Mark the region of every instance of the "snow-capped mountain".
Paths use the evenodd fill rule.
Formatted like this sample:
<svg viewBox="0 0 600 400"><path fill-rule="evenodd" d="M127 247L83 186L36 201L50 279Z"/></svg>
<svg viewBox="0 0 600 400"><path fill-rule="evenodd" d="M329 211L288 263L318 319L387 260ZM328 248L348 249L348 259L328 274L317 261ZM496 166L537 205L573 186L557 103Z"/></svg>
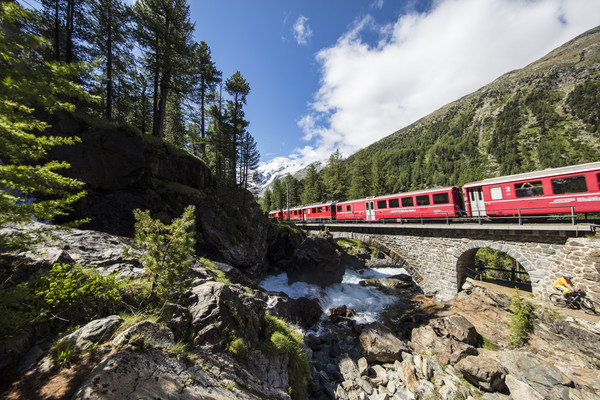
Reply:
<svg viewBox="0 0 600 400"><path fill-rule="evenodd" d="M255 183L260 198L265 191L272 186L274 180L278 178L282 178L289 174L293 175L307 166L300 160L294 160L284 157L277 157L268 162L260 165L257 169L257 179Z"/></svg>

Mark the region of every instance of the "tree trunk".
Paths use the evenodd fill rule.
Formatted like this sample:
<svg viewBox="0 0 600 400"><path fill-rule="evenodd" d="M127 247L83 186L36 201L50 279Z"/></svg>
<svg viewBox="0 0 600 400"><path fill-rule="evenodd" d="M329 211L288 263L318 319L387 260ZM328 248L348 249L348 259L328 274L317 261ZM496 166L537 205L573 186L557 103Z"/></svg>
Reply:
<svg viewBox="0 0 600 400"><path fill-rule="evenodd" d="M108 15L108 21L107 44L107 71L106 94L106 118L111 121L112 118L112 110L113 92L112 71L113 67L112 38L112 4L110 4L107 11Z"/></svg>
<svg viewBox="0 0 600 400"><path fill-rule="evenodd" d="M69 0L67 4L66 32L67 35L66 40L66 50L65 61L70 64L73 60L73 41L74 19L74 10L75 6L74 4L75 0Z"/></svg>
<svg viewBox="0 0 600 400"><path fill-rule="evenodd" d="M55 57L56 61L60 61L60 33L59 4L59 0L55 0L55 6L54 13L55 11L54 22L54 47Z"/></svg>
<svg viewBox="0 0 600 400"><path fill-rule="evenodd" d="M171 71L166 71L162 76L160 84L160 94L157 112L158 116L156 120L157 124L156 136L160 138L164 138L164 125L166 113L166 108L169 89L171 76Z"/></svg>

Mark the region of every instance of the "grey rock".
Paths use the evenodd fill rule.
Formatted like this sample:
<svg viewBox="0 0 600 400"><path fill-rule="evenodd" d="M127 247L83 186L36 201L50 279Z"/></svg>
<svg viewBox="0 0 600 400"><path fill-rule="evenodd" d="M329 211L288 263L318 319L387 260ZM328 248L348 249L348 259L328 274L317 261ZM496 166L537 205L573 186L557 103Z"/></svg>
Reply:
<svg viewBox="0 0 600 400"><path fill-rule="evenodd" d="M475 386L489 392L496 392L504 390L506 388L505 381L505 371L502 365L495 360L494 358L482 356L477 357L473 356L467 356L467 357L458 362L455 366L463 375L466 380Z"/></svg>
<svg viewBox="0 0 600 400"><path fill-rule="evenodd" d="M563 382L563 378L562 374L552 367L544 363L530 353L519 351L505 351L498 353L498 358L508 373L516 379L529 385L543 397L550 393L554 386L559 385Z"/></svg>
<svg viewBox="0 0 600 400"><path fill-rule="evenodd" d="M364 355L369 362L393 362L401 358L403 352L409 351L406 343L397 337L384 326L381 323L375 322L363 326L359 337Z"/></svg>
<svg viewBox="0 0 600 400"><path fill-rule="evenodd" d="M351 358L346 356L341 359L338 364L339 369L344 379L349 381L358 379L361 375L358 368L356 364Z"/></svg>
<svg viewBox="0 0 600 400"><path fill-rule="evenodd" d="M340 283L345 272L345 268L341 261L341 257L336 250L337 246L330 235L323 234L321 235L313 235L306 238L298 248L294 254L290 263L287 268L288 283L291 284L298 281L310 283L323 287L336 283Z"/></svg>
<svg viewBox="0 0 600 400"><path fill-rule="evenodd" d="M123 319L117 315L113 315L105 318L95 320L78 329L74 332L62 338L61 341L71 341L75 346L81 350L83 350L95 343L101 343L109 339L113 333L123 321Z"/></svg>
<svg viewBox="0 0 600 400"><path fill-rule="evenodd" d="M113 341L114 346L121 346L129 343L132 339L140 337L148 341L151 345L162 348L169 349L174 343L174 336L171 330L156 323L151 321L142 321L125 330L125 331L117 335Z"/></svg>
<svg viewBox="0 0 600 400"><path fill-rule="evenodd" d="M23 374L28 371L40 360L44 353L44 352L40 347L36 345L29 350L19 361L16 367L16 372L19 374Z"/></svg>

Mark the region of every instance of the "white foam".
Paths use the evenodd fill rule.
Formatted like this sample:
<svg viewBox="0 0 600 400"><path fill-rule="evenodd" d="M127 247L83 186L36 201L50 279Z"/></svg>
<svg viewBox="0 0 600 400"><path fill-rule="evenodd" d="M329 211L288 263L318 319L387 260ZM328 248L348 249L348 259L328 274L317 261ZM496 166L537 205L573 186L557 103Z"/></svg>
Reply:
<svg viewBox="0 0 600 400"><path fill-rule="evenodd" d="M408 274L403 268L395 268L388 267L384 268L365 269L359 271L347 270L341 283L331 285L325 288L302 282L298 282L288 285L286 273L268 277L259 285L268 291L283 292L293 299L304 297L318 300L327 315L330 308L344 305L357 313L355 320L360 323L367 323L376 321L385 308L397 300L395 296L387 295L375 288L370 286L364 287L359 285L360 280L388 277L400 274Z"/></svg>

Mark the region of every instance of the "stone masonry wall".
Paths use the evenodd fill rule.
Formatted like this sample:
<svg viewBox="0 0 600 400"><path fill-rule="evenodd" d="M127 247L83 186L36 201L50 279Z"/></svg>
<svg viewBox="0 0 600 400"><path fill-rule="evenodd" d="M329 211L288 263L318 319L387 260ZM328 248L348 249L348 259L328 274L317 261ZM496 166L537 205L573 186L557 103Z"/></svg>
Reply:
<svg viewBox="0 0 600 400"><path fill-rule="evenodd" d="M600 300L600 237L573 238L563 237L553 238L543 235L526 235L519 240L515 236L489 235L474 235L470 237L436 237L432 235L363 233L331 231L334 237L351 237L378 247L400 263L426 291L435 292L438 299L448 300L457 294L465 278L466 268L473 266L476 251L480 248L489 248L503 252L515 259L529 274L534 295L542 298L554 290L552 284L563 272L573 273L575 285L585 290L593 300Z"/></svg>

